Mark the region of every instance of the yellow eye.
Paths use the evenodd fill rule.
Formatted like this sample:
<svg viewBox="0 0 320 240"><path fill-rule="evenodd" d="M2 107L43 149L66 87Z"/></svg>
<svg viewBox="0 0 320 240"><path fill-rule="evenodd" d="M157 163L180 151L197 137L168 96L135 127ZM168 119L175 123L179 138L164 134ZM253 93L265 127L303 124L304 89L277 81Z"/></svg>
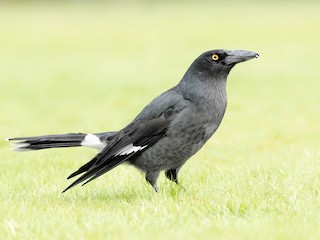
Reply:
<svg viewBox="0 0 320 240"><path fill-rule="evenodd" d="M211 56L212 60L216 61L219 60L219 56L216 54L214 54Z"/></svg>

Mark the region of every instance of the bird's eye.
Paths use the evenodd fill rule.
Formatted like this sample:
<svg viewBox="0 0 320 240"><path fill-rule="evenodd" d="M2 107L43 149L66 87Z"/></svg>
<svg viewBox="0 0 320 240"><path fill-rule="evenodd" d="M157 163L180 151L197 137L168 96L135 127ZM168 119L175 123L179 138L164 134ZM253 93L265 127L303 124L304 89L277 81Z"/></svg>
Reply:
<svg viewBox="0 0 320 240"><path fill-rule="evenodd" d="M212 60L216 61L219 60L219 56L216 54L214 54L211 56Z"/></svg>

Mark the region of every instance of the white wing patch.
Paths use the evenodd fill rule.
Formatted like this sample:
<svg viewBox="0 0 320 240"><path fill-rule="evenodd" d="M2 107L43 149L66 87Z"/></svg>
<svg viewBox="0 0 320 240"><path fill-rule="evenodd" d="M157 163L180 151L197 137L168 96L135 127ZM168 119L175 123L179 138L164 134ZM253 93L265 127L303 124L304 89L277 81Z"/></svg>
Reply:
<svg viewBox="0 0 320 240"><path fill-rule="evenodd" d="M106 143L101 141L96 135L92 134L87 134L83 141L81 142L81 146L85 146L93 148L95 148L101 151L102 149L106 147L107 144Z"/></svg>
<svg viewBox="0 0 320 240"><path fill-rule="evenodd" d="M142 150L147 147L147 145L143 146L134 146L132 143L124 147L115 153L115 156L130 155L128 154L135 153Z"/></svg>

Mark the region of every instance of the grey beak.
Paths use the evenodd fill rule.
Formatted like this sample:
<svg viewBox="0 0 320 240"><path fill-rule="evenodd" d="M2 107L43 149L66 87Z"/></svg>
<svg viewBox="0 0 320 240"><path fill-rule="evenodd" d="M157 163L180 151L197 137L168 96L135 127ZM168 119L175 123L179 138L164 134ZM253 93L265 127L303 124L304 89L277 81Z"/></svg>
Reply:
<svg viewBox="0 0 320 240"><path fill-rule="evenodd" d="M232 50L226 52L228 56L225 59L226 64L229 65L235 64L249 60L253 58L258 58L259 56L259 54L255 52L243 50Z"/></svg>

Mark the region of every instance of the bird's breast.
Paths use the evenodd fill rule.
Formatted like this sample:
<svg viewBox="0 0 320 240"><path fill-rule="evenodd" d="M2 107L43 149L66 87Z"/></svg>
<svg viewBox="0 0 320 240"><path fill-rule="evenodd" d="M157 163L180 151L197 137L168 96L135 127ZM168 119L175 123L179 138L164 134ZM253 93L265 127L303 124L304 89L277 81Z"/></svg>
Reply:
<svg viewBox="0 0 320 240"><path fill-rule="evenodd" d="M214 133L220 124L226 108L226 101L224 96L217 97L207 96L207 98L198 99L198 102L190 101L184 109L176 115L167 129L165 136L145 151L136 159L132 163L132 164L145 171L165 170L178 168L201 148Z"/></svg>

